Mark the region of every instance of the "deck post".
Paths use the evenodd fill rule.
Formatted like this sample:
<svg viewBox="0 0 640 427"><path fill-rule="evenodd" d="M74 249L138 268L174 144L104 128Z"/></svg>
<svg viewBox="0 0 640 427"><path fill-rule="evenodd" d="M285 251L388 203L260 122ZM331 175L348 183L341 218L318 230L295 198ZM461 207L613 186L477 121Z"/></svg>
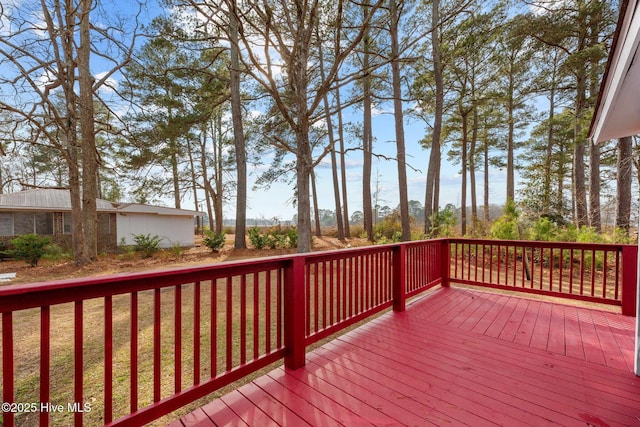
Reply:
<svg viewBox="0 0 640 427"><path fill-rule="evenodd" d="M450 241L447 239L441 240L440 257L440 272L442 280L440 285L443 287L450 287L450 257L451 259Z"/></svg>
<svg viewBox="0 0 640 427"><path fill-rule="evenodd" d="M291 369L297 369L305 366L305 353L306 349L305 342L305 299L304 294L305 272L305 258L302 256L294 256L285 271L284 296L284 333L285 355L285 367Z"/></svg>
<svg viewBox="0 0 640 427"><path fill-rule="evenodd" d="M399 312L405 311L406 301L406 245L401 244L393 248L392 262L393 276L393 310Z"/></svg>
<svg viewBox="0 0 640 427"><path fill-rule="evenodd" d="M635 316L636 314L636 307L638 280L638 246L634 245L624 245L622 251L622 315Z"/></svg>

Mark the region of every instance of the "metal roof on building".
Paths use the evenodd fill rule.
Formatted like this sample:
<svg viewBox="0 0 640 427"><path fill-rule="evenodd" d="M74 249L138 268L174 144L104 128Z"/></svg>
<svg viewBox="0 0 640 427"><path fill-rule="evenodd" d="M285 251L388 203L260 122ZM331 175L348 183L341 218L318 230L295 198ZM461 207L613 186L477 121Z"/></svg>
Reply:
<svg viewBox="0 0 640 427"><path fill-rule="evenodd" d="M14 193L4 194L0 194L0 211L31 210L42 210L63 212L66 211L71 211L71 199L69 190L59 189L33 189ZM112 202L101 199L96 199L98 212L114 212L144 214L167 215L187 216L202 215L202 213L195 211L132 203L122 203Z"/></svg>

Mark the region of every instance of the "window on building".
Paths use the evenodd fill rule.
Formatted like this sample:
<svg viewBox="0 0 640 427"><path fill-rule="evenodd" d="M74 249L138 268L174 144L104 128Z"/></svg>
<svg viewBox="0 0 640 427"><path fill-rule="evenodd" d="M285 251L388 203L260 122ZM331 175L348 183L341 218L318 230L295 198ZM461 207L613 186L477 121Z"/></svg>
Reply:
<svg viewBox="0 0 640 427"><path fill-rule="evenodd" d="M111 235L110 218L111 215L107 213L102 213L97 215L98 223L97 230L98 234L105 235Z"/></svg>
<svg viewBox="0 0 640 427"><path fill-rule="evenodd" d="M0 236L13 236L13 213L0 213Z"/></svg>
<svg viewBox="0 0 640 427"><path fill-rule="evenodd" d="M63 215L63 234L71 234L72 232L72 225L71 227L72 222L71 213L69 212L64 212Z"/></svg>
<svg viewBox="0 0 640 427"><path fill-rule="evenodd" d="M33 234L35 230L34 219L34 212L14 212L14 235L18 235Z"/></svg>
<svg viewBox="0 0 640 427"><path fill-rule="evenodd" d="M53 213L49 212L34 212L35 226L35 230L36 234L43 235L54 235Z"/></svg>

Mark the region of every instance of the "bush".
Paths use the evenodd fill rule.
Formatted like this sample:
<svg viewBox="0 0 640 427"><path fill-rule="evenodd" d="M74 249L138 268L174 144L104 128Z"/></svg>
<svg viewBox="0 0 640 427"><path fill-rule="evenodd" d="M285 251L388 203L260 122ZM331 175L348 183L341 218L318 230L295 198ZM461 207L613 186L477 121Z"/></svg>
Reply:
<svg viewBox="0 0 640 427"><path fill-rule="evenodd" d="M136 235L132 235L135 243L135 250L141 252L143 258L147 258L152 256L160 249L159 245L162 239L156 235L152 236L149 234L140 234Z"/></svg>
<svg viewBox="0 0 640 427"><path fill-rule="evenodd" d="M51 244L51 239L45 236L41 236L34 234L28 234L19 236L11 240L11 249L5 251L7 255L13 258L26 261L32 267L36 266L41 258L46 254L46 247Z"/></svg>
<svg viewBox="0 0 640 427"><path fill-rule="evenodd" d="M402 234L402 227L400 213L395 209L394 212L387 216L380 222L375 225L374 229L374 233L376 241L381 243L398 242L401 240Z"/></svg>
<svg viewBox="0 0 640 427"><path fill-rule="evenodd" d="M287 229L286 228L285 232L287 239L288 244L287 242L289 248L296 248L297 246L298 235L297 228L293 227L291 227Z"/></svg>
<svg viewBox="0 0 640 427"><path fill-rule="evenodd" d="M253 227L248 230L248 234L250 242L253 247L257 249L262 249L267 246L268 240L265 236L261 234L258 227Z"/></svg>
<svg viewBox="0 0 640 427"><path fill-rule="evenodd" d="M496 239L507 240L515 240L519 239L518 220L518 213L515 204L511 199L505 206L501 217L497 219L491 227L491 236Z"/></svg>
<svg viewBox="0 0 640 427"><path fill-rule="evenodd" d="M281 248L295 248L297 245L297 240L298 236L297 229L293 227L284 230L279 226L262 230L257 227L253 227L248 230L249 239L252 246L257 249L261 249L268 247L272 249Z"/></svg>
<svg viewBox="0 0 640 427"><path fill-rule="evenodd" d="M434 237L452 237L457 222L456 209L454 205L447 204L444 209L438 211L431 216L431 227L430 234Z"/></svg>
<svg viewBox="0 0 640 427"><path fill-rule="evenodd" d="M541 241L556 241L558 236L558 226L548 217L540 217L532 224L529 230L529 236L530 240Z"/></svg>
<svg viewBox="0 0 640 427"><path fill-rule="evenodd" d="M205 246L212 250L212 252L216 252L224 246L226 239L225 233L216 233L210 230L205 230L205 236L202 241Z"/></svg>

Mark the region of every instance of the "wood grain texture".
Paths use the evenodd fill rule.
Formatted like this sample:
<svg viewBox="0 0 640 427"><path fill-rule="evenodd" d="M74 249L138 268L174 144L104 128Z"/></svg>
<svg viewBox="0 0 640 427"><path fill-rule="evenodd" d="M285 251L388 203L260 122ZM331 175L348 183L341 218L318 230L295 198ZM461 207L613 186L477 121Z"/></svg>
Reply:
<svg viewBox="0 0 640 427"><path fill-rule="evenodd" d="M632 374L634 319L610 312L513 296L453 287L438 289L408 304L404 312L389 312L307 354L305 367L297 370L279 368L175 422L173 426L242 425L345 425L409 425L602 426L640 426L640 379Z"/></svg>

